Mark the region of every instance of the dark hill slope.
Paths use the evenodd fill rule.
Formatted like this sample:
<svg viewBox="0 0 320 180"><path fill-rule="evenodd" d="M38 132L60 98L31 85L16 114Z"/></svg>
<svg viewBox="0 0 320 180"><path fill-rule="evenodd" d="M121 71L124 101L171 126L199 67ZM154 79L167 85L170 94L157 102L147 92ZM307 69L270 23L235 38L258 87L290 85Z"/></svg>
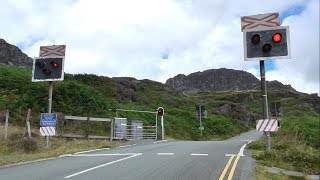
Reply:
<svg viewBox="0 0 320 180"><path fill-rule="evenodd" d="M253 75L245 71L229 69L223 68L218 69L212 69L201 72L198 72L187 75L180 74L174 77L167 80L165 84L175 89L183 92L189 94L194 94L204 92L212 92L231 91L258 90L260 87L260 81ZM272 81L267 83L268 90L289 90L295 92L297 91L289 85L284 85L277 81Z"/></svg>

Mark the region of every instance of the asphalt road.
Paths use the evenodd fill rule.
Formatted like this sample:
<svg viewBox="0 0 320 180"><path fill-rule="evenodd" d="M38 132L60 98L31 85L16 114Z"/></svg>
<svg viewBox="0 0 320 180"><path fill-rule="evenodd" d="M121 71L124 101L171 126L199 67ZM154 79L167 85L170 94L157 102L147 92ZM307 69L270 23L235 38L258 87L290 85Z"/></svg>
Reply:
<svg viewBox="0 0 320 180"><path fill-rule="evenodd" d="M262 136L262 132L251 131L225 141L171 141L151 143L90 152L86 152L63 156L55 159L4 168L0 168L0 180L36 180L41 179L45 180L56 179L81 179L88 179L93 180L97 179L116 180L189 180L229 179L227 178L246 180L253 179L252 174L254 165L254 161L250 156L249 152L245 148L247 142L255 140Z"/></svg>

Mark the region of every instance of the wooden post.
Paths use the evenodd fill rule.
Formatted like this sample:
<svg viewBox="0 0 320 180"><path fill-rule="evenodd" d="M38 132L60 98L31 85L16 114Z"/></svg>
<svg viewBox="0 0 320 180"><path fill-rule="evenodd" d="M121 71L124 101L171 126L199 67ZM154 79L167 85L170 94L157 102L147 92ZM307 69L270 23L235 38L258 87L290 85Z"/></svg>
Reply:
<svg viewBox="0 0 320 180"><path fill-rule="evenodd" d="M111 121L111 128L110 139L111 143L113 141L114 129L114 118L112 118Z"/></svg>
<svg viewBox="0 0 320 180"><path fill-rule="evenodd" d="M5 130L4 139L7 140L8 134L8 128L9 114L9 109L7 109L6 112L6 117L5 126Z"/></svg>
<svg viewBox="0 0 320 180"><path fill-rule="evenodd" d="M87 117L87 126L86 137L89 139L90 125L89 120L90 122L90 117Z"/></svg>
<svg viewBox="0 0 320 180"><path fill-rule="evenodd" d="M29 118L30 120L31 109L28 109L26 121L26 128L28 133L28 137L31 138L31 132Z"/></svg>

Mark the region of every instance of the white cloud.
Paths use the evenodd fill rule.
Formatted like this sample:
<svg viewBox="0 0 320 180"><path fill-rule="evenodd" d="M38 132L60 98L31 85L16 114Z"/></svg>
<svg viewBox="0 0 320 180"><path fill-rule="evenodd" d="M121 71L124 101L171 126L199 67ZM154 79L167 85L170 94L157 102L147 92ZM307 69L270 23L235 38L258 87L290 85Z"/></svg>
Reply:
<svg viewBox="0 0 320 180"><path fill-rule="evenodd" d="M150 79L163 82L167 79L181 73L187 74L208 69L222 67L246 70L259 77L258 61L243 62L243 53L242 34L240 28L240 16L274 12L283 12L291 7L299 5L306 5L306 9L300 15L288 17L284 23L290 25L292 46L292 60L282 60L276 61L276 69L271 72L267 72L267 79L290 83L294 88L304 92L313 92L318 90L319 84L319 54L319 4L317 0L305 1L301 0L269 1L246 0L239 3L232 1L218 0L214 1L210 0L195 1L191 0L134 0L112 0L108 1L92 0L50 0L46 1L26 0L6 0L0 3L0 19L2 23L0 36L10 43L18 45L23 44L23 51L32 57L38 56L40 45L67 44L65 70L69 73L91 73L109 76L128 76L140 79ZM163 58L164 53L168 54L168 58ZM295 72L300 76L291 76Z"/></svg>

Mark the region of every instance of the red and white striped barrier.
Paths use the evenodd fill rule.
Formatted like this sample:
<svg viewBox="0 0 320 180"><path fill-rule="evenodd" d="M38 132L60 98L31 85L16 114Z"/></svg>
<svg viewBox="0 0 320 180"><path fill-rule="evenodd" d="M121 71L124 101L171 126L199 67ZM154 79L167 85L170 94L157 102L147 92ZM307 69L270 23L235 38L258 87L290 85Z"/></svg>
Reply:
<svg viewBox="0 0 320 180"><path fill-rule="evenodd" d="M41 136L55 136L55 127L40 127L40 132Z"/></svg>
<svg viewBox="0 0 320 180"><path fill-rule="evenodd" d="M266 119L264 120L256 120L256 129L257 131L268 132L274 132L278 130L278 120L270 119Z"/></svg>

